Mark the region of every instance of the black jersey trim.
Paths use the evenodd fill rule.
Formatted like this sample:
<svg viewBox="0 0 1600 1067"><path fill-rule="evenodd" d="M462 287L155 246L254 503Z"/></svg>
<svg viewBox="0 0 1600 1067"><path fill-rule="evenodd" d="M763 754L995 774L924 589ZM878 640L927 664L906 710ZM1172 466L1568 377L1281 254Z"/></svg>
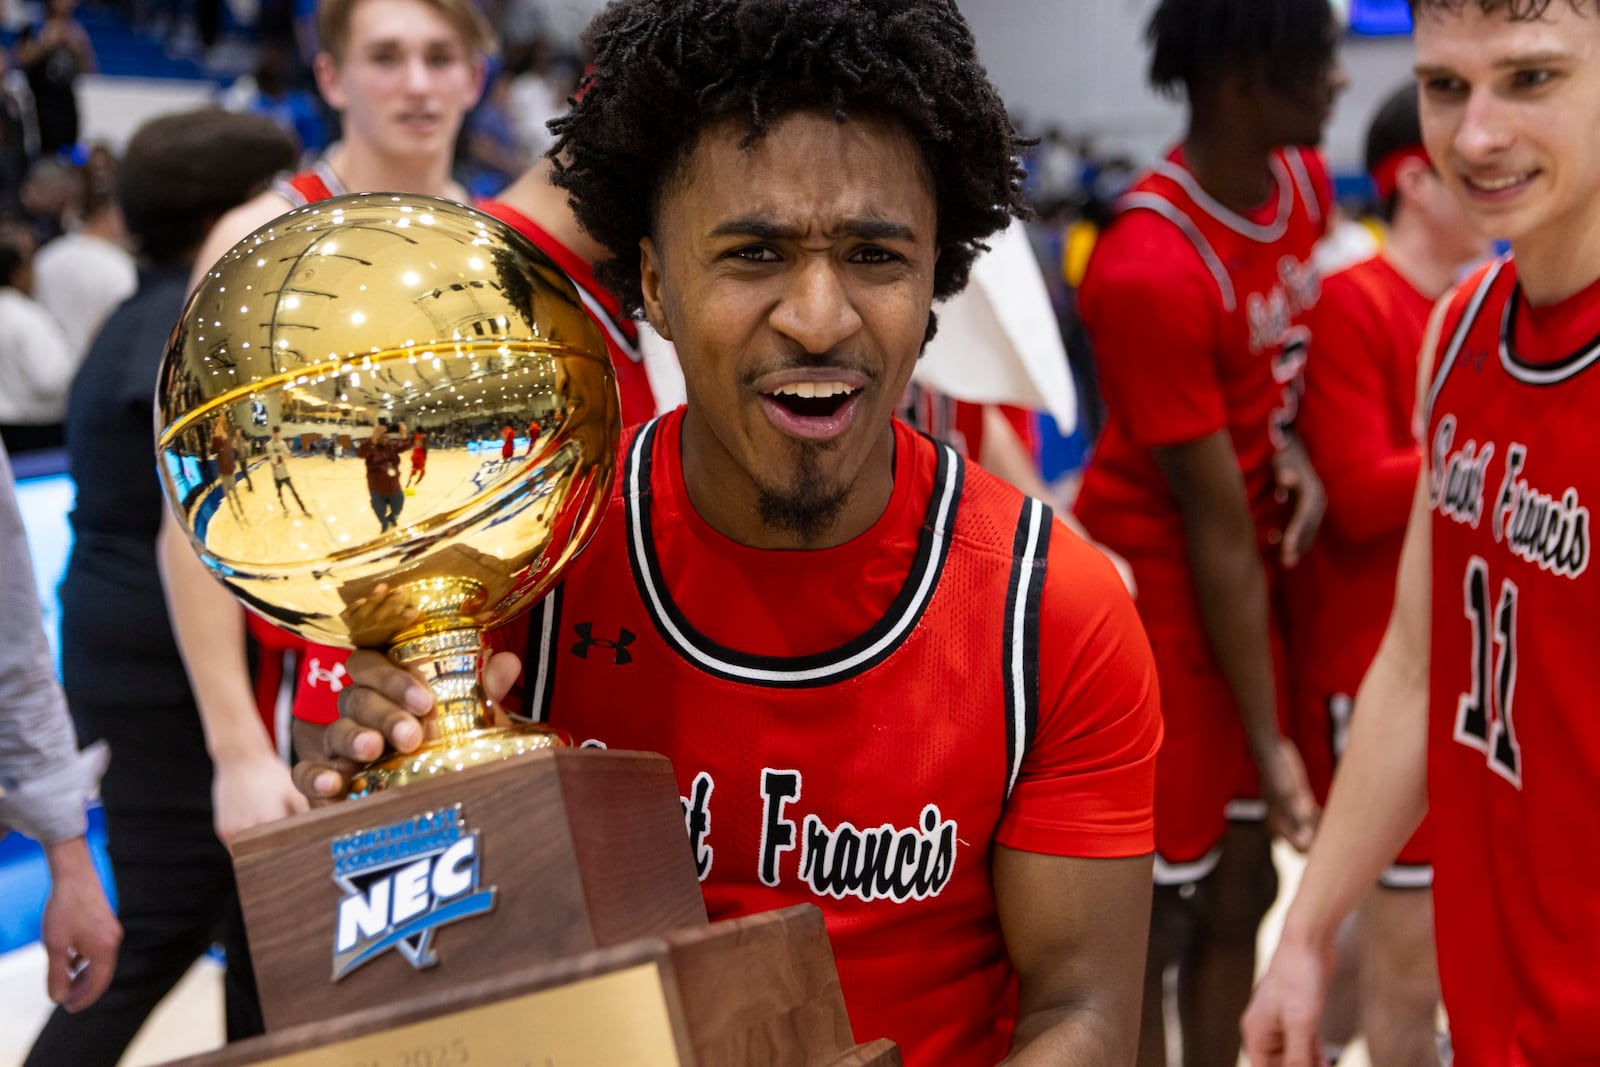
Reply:
<svg viewBox="0 0 1600 1067"><path fill-rule="evenodd" d="M1583 347L1557 361L1534 364L1520 356L1515 350L1513 338L1522 292L1521 283L1517 280L1506 302L1500 330L1499 354L1502 365L1508 374L1517 380L1529 385L1544 386L1559 384L1579 374L1600 359L1600 335L1593 338Z"/></svg>
<svg viewBox="0 0 1600 1067"><path fill-rule="evenodd" d="M1193 246L1217 284L1226 311L1231 314L1236 308L1236 294L1231 278L1219 257L1189 216L1160 194L1152 192L1139 192L1126 195L1119 204L1119 211L1148 210L1173 223Z"/></svg>
<svg viewBox="0 0 1600 1067"><path fill-rule="evenodd" d="M1432 383L1427 397L1426 412L1427 419L1431 423L1433 410L1439 395L1470 330L1477 318L1492 286L1507 261L1502 258L1493 264L1473 294L1465 311L1452 336L1442 358L1435 369Z"/></svg>
<svg viewBox="0 0 1600 1067"><path fill-rule="evenodd" d="M1024 758L1037 730L1039 707L1039 645L1040 611L1048 557L1048 545L1053 516L1051 510L1036 499L1028 498L1020 514L1014 541L1012 566L1006 601L1006 629L1004 663L1004 693L1007 711L1006 753L1007 757L1006 796L1010 794L1018 778Z"/></svg>
<svg viewBox="0 0 1600 1067"><path fill-rule="evenodd" d="M649 508L653 451L659 429L660 417L647 424L636 436L628 456L623 487L629 560L637 590L657 631L680 656L705 673L731 681L774 688L811 688L834 684L866 672L890 656L911 633L934 594L950 550L951 532L964 481L964 461L948 446L935 442L938 453L934 490L925 515L922 534L906 581L883 617L859 637L823 653L798 657L775 657L750 654L721 645L696 630L671 598L655 551Z"/></svg>
<svg viewBox="0 0 1600 1067"><path fill-rule="evenodd" d="M561 630L561 611L564 587L558 584L540 602L531 614L525 658L524 674L527 681L526 717L535 722L548 722L553 696Z"/></svg>

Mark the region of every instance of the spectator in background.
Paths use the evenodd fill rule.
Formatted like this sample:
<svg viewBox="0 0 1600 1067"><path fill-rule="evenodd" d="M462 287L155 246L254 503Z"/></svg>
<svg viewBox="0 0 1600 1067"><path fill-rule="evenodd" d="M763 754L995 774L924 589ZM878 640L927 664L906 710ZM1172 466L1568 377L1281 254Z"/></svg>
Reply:
<svg viewBox="0 0 1600 1067"><path fill-rule="evenodd" d="M165 343L183 305L194 255L216 218L261 190L275 172L294 165L292 140L266 118L207 110L154 119L133 135L122 167L119 191L125 221L140 262L138 290L109 317L73 385L68 415L70 472L77 487L72 553L62 590L62 674L80 738L108 740L118 756L103 785L109 848L126 936L120 968L106 996L83 1016L52 1015L26 1063L33 1065L107 1066L116 1062L150 1012L214 940L221 940L229 961L224 983L228 1038L239 1039L262 1031L228 853L212 829L212 773L207 749L227 742L205 735L169 624L156 562L155 542L164 508L152 458L151 400Z"/></svg>
<svg viewBox="0 0 1600 1067"><path fill-rule="evenodd" d="M234 480L244 482L248 491L255 492L249 471L249 460L254 450L252 442L246 435L242 426L236 425L233 430L232 445L237 464L237 471Z"/></svg>
<svg viewBox="0 0 1600 1067"><path fill-rule="evenodd" d="M96 70L95 56L87 33L73 15L77 0L46 0L45 17L41 24L25 29L19 39L16 52L19 66L25 71L34 98L41 156L53 156L60 148L71 148L79 138L79 113L76 95L78 75Z"/></svg>
<svg viewBox="0 0 1600 1067"><path fill-rule="evenodd" d="M253 77L254 89L240 103L240 109L267 116L298 139L303 155L317 155L328 143L320 103L313 92L290 84L293 58L285 46L276 42L267 42L262 46Z"/></svg>
<svg viewBox="0 0 1600 1067"><path fill-rule="evenodd" d="M86 183L81 229L54 239L41 248L35 260L35 298L59 323L68 340L75 363L81 360L108 314L137 288L137 268L126 247L126 233L113 179L100 178Z"/></svg>
<svg viewBox="0 0 1600 1067"><path fill-rule="evenodd" d="M13 453L61 446L68 391L77 362L69 340L51 315L33 299L34 237L22 226L0 227L0 438Z"/></svg>
<svg viewBox="0 0 1600 1067"><path fill-rule="evenodd" d="M510 90L509 111L514 117L521 142L528 154L536 158L545 154L554 141L546 123L565 112L569 88L556 72L552 46L547 38L537 37L515 50L508 50L506 68L514 76Z"/></svg>
<svg viewBox="0 0 1600 1067"><path fill-rule="evenodd" d="M1138 606L1157 661L1166 731L1157 766L1155 887L1139 1063L1166 1063L1165 974L1175 969L1184 1067L1233 1067L1239 1056L1238 1020L1253 981L1259 925L1277 893L1269 829L1302 850L1309 846L1317 811L1298 752L1283 734L1282 616L1275 606L1284 570L1298 565L1321 520L1322 492L1293 426L1309 334L1305 322L1319 290L1312 255L1332 213L1332 188L1316 145L1346 79L1337 61L1337 27L1327 0L1162 0L1149 23L1151 85L1187 99L1187 127L1182 142L1135 184L1093 251L1079 295L1101 376L1110 420L1084 475L1075 510L1089 532L1128 559L1138 586Z"/></svg>
<svg viewBox="0 0 1600 1067"><path fill-rule="evenodd" d="M40 158L29 168L19 192L21 206L34 232L36 248L74 228L79 217L83 196L83 176L77 168L53 158Z"/></svg>
<svg viewBox="0 0 1600 1067"><path fill-rule="evenodd" d="M519 177L532 161L515 119L512 96L514 75L503 67L493 75L481 102L467 118L467 158L471 173L467 184L476 196L490 196L504 188Z"/></svg>
<svg viewBox="0 0 1600 1067"><path fill-rule="evenodd" d="M85 802L105 766L104 745L78 754L59 686L55 682L21 516L14 496L12 474L5 450L0 445L0 837L12 827L42 843L50 872L51 890L42 920L41 939L48 954L47 987L50 998L69 1013L89 1008L105 990L115 970L121 931L97 877L86 842Z"/></svg>
<svg viewBox="0 0 1600 1067"><path fill-rule="evenodd" d="M23 80L19 83L20 74L11 68L11 57L5 49L0 48L0 211L21 212L20 192L32 154L30 147L32 140L32 105Z"/></svg>
<svg viewBox="0 0 1600 1067"><path fill-rule="evenodd" d="M380 523L380 532L386 532L395 527L404 503L403 489L399 480L400 458L406 441L390 438L390 424L380 420L375 426L370 436L357 446L356 454L365 461L370 500L373 511Z"/></svg>

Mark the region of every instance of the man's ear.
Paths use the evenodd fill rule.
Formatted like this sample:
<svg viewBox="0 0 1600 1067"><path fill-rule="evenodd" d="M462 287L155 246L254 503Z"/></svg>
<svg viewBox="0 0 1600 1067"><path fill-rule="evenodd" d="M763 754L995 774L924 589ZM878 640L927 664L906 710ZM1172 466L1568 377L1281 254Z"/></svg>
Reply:
<svg viewBox="0 0 1600 1067"><path fill-rule="evenodd" d="M1433 171L1428 163L1418 158L1408 158L1401 161L1395 173L1395 188L1406 198L1414 200L1421 195L1421 187Z"/></svg>
<svg viewBox="0 0 1600 1067"><path fill-rule="evenodd" d="M486 57L481 54L476 54L471 66L473 83L475 87L469 109L478 105L482 100L488 84L488 63Z"/></svg>
<svg viewBox="0 0 1600 1067"><path fill-rule="evenodd" d="M648 235L640 239L641 288L643 307L647 319L656 332L669 341L673 339L664 308L660 250L652 238Z"/></svg>
<svg viewBox="0 0 1600 1067"><path fill-rule="evenodd" d="M347 100L339 84L339 63L332 54L325 51L319 51L313 59L313 74L319 92L330 108L337 112L342 112L347 105Z"/></svg>

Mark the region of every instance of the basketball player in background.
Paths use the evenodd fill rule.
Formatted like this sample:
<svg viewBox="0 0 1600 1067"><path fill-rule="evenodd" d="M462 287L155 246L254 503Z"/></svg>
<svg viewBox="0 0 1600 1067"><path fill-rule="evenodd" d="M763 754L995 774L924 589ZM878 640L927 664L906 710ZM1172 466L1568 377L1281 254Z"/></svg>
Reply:
<svg viewBox="0 0 1600 1067"><path fill-rule="evenodd" d="M1293 428L1318 281L1311 255L1332 211L1331 184L1316 145L1345 81L1335 55L1336 26L1327 0L1162 0L1149 25L1152 84L1188 100L1188 127L1181 143L1131 188L1093 253L1079 296L1110 418L1083 480L1075 511L1089 534L1128 561L1160 673L1166 734L1158 764L1155 883L1140 1063L1165 1063L1164 976L1175 966L1185 1067L1232 1067L1238 1056L1237 1018L1251 991L1258 924L1277 894L1268 833L1260 821L1261 797L1270 829L1301 849L1309 844L1317 813L1298 754L1287 737L1279 576L1303 557L1321 519L1322 491Z"/></svg>

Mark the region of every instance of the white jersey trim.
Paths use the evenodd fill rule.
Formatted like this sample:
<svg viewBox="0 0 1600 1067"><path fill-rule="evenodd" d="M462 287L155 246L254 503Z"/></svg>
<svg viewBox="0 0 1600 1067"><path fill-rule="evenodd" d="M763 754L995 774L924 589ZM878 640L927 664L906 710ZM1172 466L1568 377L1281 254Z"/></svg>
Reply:
<svg viewBox="0 0 1600 1067"><path fill-rule="evenodd" d="M1047 558L1050 512L1039 500L1030 498L1024 504L1025 515L1020 523L1019 536L1023 548L1014 561L1015 583L1007 626L1009 713L1012 719L1011 763L1008 770L1005 794L1009 797L1019 775L1037 720L1038 615L1044 574L1035 564Z"/></svg>
<svg viewBox="0 0 1600 1067"><path fill-rule="evenodd" d="M1388 867L1379 878L1379 885L1384 888L1394 890L1410 890L1431 888L1434 880L1434 868L1428 864L1406 865L1395 864Z"/></svg>
<svg viewBox="0 0 1600 1067"><path fill-rule="evenodd" d="M1312 220L1320 229L1324 222L1322 208L1304 161L1304 150L1298 148L1285 152L1291 172Z"/></svg>
<svg viewBox="0 0 1600 1067"><path fill-rule="evenodd" d="M1503 257L1491 266L1475 291L1435 370L1433 381L1429 391L1425 410L1429 423L1438 397L1469 332L1479 313L1491 287L1508 260Z"/></svg>
<svg viewBox="0 0 1600 1067"><path fill-rule="evenodd" d="M931 532L932 548L921 571L907 577L916 586L897 617L893 619L876 640L837 659L804 668L759 667L730 660L704 644L702 639L678 626L673 617L663 576L657 570L648 532L648 496L642 473L661 417L656 418L638 431L628 455L624 489L629 523L628 534L636 581L654 623L670 644L689 661L714 674L752 684L805 687L829 684L877 662L901 643L932 598L950 546L953 520L963 467L959 456L949 446L935 443L942 456L942 480L935 488L936 503Z"/></svg>
<svg viewBox="0 0 1600 1067"><path fill-rule="evenodd" d="M1197 860L1186 863L1176 864L1170 863L1162 858L1159 853L1155 854L1153 864L1153 882L1159 886L1176 886L1200 881L1211 874L1217 866L1220 858L1220 847L1213 849Z"/></svg>
<svg viewBox="0 0 1600 1067"><path fill-rule="evenodd" d="M1218 285L1225 310L1231 314L1236 310L1236 295L1231 278L1220 259L1190 218L1179 208L1157 193L1141 192L1128 195L1121 202L1122 211L1149 210L1173 223L1191 243Z"/></svg>
<svg viewBox="0 0 1600 1067"><path fill-rule="evenodd" d="M1208 194L1187 170L1170 160L1162 160L1153 167L1154 172L1170 179L1182 187L1200 209L1204 211L1216 221L1244 237L1263 243L1273 243L1285 235L1295 200L1292 177L1275 155L1269 163L1277 183L1278 199L1278 213L1270 224L1257 224L1227 208Z"/></svg>

